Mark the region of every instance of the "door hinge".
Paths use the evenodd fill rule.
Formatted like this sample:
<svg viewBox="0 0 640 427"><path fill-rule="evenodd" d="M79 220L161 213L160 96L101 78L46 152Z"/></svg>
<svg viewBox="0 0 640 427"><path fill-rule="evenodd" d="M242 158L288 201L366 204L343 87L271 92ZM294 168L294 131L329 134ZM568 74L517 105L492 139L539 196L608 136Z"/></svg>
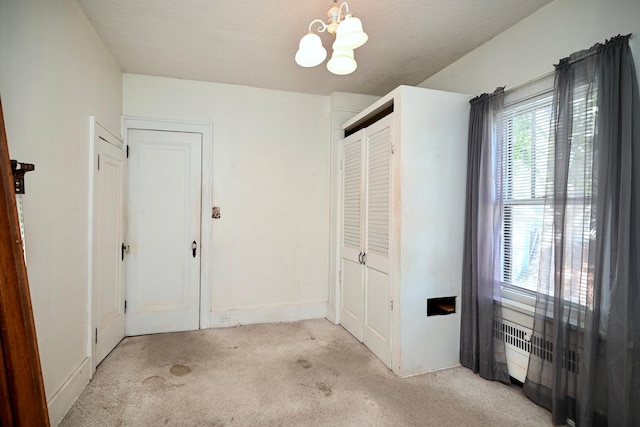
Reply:
<svg viewBox="0 0 640 427"><path fill-rule="evenodd" d="M129 145L126 145L126 158L129 158Z"/></svg>
<svg viewBox="0 0 640 427"><path fill-rule="evenodd" d="M97 162L97 170L100 170L100 156L98 153Z"/></svg>
<svg viewBox="0 0 640 427"><path fill-rule="evenodd" d="M98 341L98 330L99 329L95 328L95 343L99 342Z"/></svg>
<svg viewBox="0 0 640 427"><path fill-rule="evenodd" d="M124 313L128 312L127 311L127 302L125 299L124 304Z"/></svg>
<svg viewBox="0 0 640 427"><path fill-rule="evenodd" d="M343 272L339 271L339 284L342 285L342 273Z"/></svg>
<svg viewBox="0 0 640 427"><path fill-rule="evenodd" d="M393 298L390 298L390 310L393 311Z"/></svg>
<svg viewBox="0 0 640 427"><path fill-rule="evenodd" d="M344 169L343 168L343 160L340 160L340 170Z"/></svg>
<svg viewBox="0 0 640 427"><path fill-rule="evenodd" d="M391 154L395 154L395 144L391 144Z"/></svg>

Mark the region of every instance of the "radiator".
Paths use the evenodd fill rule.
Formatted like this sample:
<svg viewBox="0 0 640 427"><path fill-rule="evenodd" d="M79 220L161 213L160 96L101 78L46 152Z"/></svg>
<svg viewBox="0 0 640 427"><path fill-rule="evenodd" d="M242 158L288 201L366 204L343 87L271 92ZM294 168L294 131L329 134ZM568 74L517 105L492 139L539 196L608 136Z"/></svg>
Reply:
<svg viewBox="0 0 640 427"><path fill-rule="evenodd" d="M502 320L494 320L494 337L504 341L509 375L520 382L524 382L526 377L530 353L549 362L554 363L554 359L553 342L542 337L532 336L532 329L503 318ZM562 367L572 374L577 374L579 367L579 351L575 348L565 348L561 353L560 363L562 363Z"/></svg>
<svg viewBox="0 0 640 427"><path fill-rule="evenodd" d="M529 355L531 347L530 338L532 333L531 329L513 322L505 319L499 320L494 320L494 337L504 341L509 375L515 379L521 382L525 381L527 369L528 369Z"/></svg>

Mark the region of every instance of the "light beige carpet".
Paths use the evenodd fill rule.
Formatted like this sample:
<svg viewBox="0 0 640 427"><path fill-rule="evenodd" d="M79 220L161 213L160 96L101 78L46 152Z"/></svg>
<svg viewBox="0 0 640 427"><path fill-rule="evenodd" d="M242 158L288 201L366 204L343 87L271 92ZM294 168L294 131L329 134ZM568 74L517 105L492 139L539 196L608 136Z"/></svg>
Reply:
<svg viewBox="0 0 640 427"><path fill-rule="evenodd" d="M94 378L62 422L61 426L520 426L551 426L550 414L524 397L518 387L483 380L469 370L460 367L403 379L394 375L367 349L342 328L323 319L291 323L267 324L126 338L99 366Z"/></svg>

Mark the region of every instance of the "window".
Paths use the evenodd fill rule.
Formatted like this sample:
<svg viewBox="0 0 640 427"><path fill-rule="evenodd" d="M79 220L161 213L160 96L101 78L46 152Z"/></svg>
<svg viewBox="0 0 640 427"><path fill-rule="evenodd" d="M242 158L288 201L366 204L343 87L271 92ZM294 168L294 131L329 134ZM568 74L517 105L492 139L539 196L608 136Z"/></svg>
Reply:
<svg viewBox="0 0 640 427"><path fill-rule="evenodd" d="M550 92L504 108L503 127L502 174L503 178L502 271L502 281L504 285L517 287L532 292L537 291L542 231L548 156L549 152L552 108L552 96Z"/></svg>
<svg viewBox="0 0 640 427"><path fill-rule="evenodd" d="M552 217L544 218L549 156L553 156L552 113L552 93L548 92L505 107L503 117L502 180L503 184L502 263L501 272L503 287L513 289L533 295L538 289L538 280L540 272L540 258L544 243L550 248L552 243L550 236L543 236L543 221L551 222ZM584 306L589 304L587 288L589 240L595 238L593 215L591 208L591 170L593 158L593 142L596 114L595 95L588 92L590 85L578 86L574 89L572 108L571 146L569 156L569 167L572 171L567 184L567 206L565 210L565 254L572 254L565 257L565 281L563 298ZM549 295L554 295L552 279L548 288L540 290ZM548 207L547 215L552 215L552 210ZM549 233L551 228L547 227L544 232Z"/></svg>

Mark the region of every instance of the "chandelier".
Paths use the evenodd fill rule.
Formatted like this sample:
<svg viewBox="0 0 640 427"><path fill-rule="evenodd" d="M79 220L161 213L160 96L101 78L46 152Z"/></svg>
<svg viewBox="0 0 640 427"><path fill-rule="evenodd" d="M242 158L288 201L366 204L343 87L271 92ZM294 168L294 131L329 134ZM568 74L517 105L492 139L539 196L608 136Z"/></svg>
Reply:
<svg viewBox="0 0 640 427"><path fill-rule="evenodd" d="M300 41L298 50L295 56L296 63L303 67L314 67L322 63L327 58L327 51L323 46L320 36L312 31L313 25L319 22L320 26L316 29L319 33L326 32L336 36L332 46L333 52L331 58L327 63L327 69L331 72L338 75L346 75L356 71L357 65L354 56L354 49L361 47L369 38L364 31L360 19L353 17L346 2L339 5L337 0L333 0L333 3L327 13L329 19L326 23L320 19L316 19L310 23L308 33Z"/></svg>

